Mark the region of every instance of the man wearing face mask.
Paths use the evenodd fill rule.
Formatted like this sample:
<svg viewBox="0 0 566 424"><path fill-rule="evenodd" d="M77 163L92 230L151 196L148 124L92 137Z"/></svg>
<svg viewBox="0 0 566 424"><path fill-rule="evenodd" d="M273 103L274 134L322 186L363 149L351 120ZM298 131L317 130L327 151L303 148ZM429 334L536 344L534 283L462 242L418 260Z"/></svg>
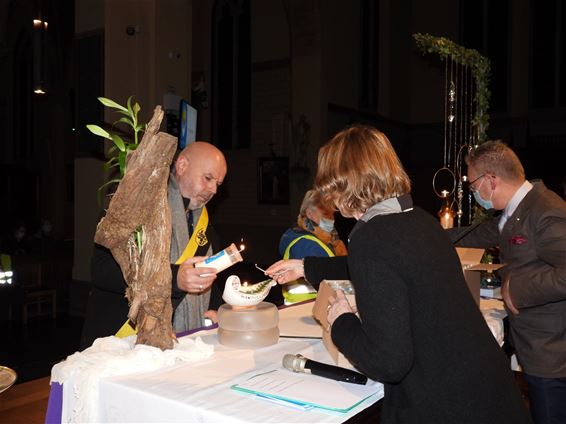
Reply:
<svg viewBox="0 0 566 424"><path fill-rule="evenodd" d="M304 196L297 219L297 226L287 229L280 239L279 251L284 259L301 259L307 256L323 257L342 256L347 255L347 250L344 244L340 239L334 225L333 211L322 203L321 195L316 190L308 190ZM318 292L306 281L299 281L287 285L282 289L286 305L314 298Z"/></svg>
<svg viewBox="0 0 566 424"><path fill-rule="evenodd" d="M470 188L477 202L486 209L502 210L502 214L486 220L456 243L460 246L485 248L499 246L501 262L506 265L499 271L502 278L502 296L509 316L510 338L527 381L532 415L535 423L566 423L566 320L566 203L555 193L547 189L541 181L528 182L525 178L524 169L515 153L500 141L489 141L472 150L466 158ZM464 229L449 231L453 240L457 240Z"/></svg>

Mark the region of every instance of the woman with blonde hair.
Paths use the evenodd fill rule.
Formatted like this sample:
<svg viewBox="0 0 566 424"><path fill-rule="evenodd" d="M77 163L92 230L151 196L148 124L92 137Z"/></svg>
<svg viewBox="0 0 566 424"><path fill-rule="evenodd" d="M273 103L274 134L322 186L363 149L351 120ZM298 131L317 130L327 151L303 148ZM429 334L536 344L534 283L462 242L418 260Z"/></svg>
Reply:
<svg viewBox="0 0 566 424"><path fill-rule="evenodd" d="M343 256L347 254L347 250L344 244L340 239L334 225L334 210L325 203L319 191L313 189L306 192L301 205L295 226L286 230L280 240L279 251L283 259L301 259L307 256L324 257ZM287 284L282 290L286 305L314 298L317 294L316 289L309 284L301 280L294 283Z"/></svg>
<svg viewBox="0 0 566 424"><path fill-rule="evenodd" d="M355 291L356 307L350 305L343 292L337 290L335 298L331 298L327 319L333 342L357 369L386 387L380 423L526 423L530 420L507 359L491 333L465 282L458 256L447 234L433 216L412 205L410 194L411 182L387 137L375 128L357 125L341 131L320 150L315 188L346 217L355 217L358 221L350 234L347 257L321 258L306 257L303 262L297 260L279 261L267 269L267 273L282 284L302 276L315 285L323 279L350 279Z"/></svg>

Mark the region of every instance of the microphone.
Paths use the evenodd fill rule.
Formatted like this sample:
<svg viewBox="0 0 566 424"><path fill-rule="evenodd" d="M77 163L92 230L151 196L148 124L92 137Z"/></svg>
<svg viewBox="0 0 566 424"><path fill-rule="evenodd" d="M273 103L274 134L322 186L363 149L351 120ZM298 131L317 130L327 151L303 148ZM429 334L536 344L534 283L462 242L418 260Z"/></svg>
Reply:
<svg viewBox="0 0 566 424"><path fill-rule="evenodd" d="M367 381L367 377L361 373L348 369L311 360L299 354L285 354L282 361L283 367L291 371L307 373L339 381L357 384L365 385Z"/></svg>

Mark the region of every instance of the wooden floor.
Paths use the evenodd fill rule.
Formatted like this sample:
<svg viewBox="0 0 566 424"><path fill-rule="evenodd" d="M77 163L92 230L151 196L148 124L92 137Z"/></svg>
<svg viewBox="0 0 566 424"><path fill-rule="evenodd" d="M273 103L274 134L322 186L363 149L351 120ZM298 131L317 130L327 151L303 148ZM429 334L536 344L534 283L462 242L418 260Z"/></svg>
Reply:
<svg viewBox="0 0 566 424"><path fill-rule="evenodd" d="M13 386L4 392L0 394L0 424L37 424L44 423L50 388L49 381L49 377L42 378L19 384Z"/></svg>
<svg viewBox="0 0 566 424"><path fill-rule="evenodd" d="M49 378L53 365L59 362L78 350L83 318L70 316L62 309L55 320L51 315L30 317L27 323L20 321L0 321L0 333L4 337L0 347L0 365L8 367L17 372L18 378L15 385L0 394L0 424L13 424L24 423L29 424L44 423L50 389Z"/></svg>

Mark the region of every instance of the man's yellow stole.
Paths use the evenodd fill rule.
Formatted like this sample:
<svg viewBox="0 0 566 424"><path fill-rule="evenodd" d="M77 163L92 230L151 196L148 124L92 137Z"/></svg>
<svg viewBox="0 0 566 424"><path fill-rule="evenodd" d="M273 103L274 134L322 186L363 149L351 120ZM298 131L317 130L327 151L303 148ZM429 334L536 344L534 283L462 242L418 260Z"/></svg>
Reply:
<svg viewBox="0 0 566 424"><path fill-rule="evenodd" d="M208 228L209 219L207 209L203 207L201 214L195 226L193 233L188 242L181 256L176 260L175 264L180 265L188 259L193 257L206 255L210 244L206 233ZM128 319L116 333L116 337L123 338L137 333L137 330L134 324Z"/></svg>
<svg viewBox="0 0 566 424"><path fill-rule="evenodd" d="M197 256L205 255L208 248L209 241L206 233L208 226L209 219L207 209L203 207L201 214L196 224L192 235L185 249L182 254L177 260L175 264L179 265L188 259Z"/></svg>

